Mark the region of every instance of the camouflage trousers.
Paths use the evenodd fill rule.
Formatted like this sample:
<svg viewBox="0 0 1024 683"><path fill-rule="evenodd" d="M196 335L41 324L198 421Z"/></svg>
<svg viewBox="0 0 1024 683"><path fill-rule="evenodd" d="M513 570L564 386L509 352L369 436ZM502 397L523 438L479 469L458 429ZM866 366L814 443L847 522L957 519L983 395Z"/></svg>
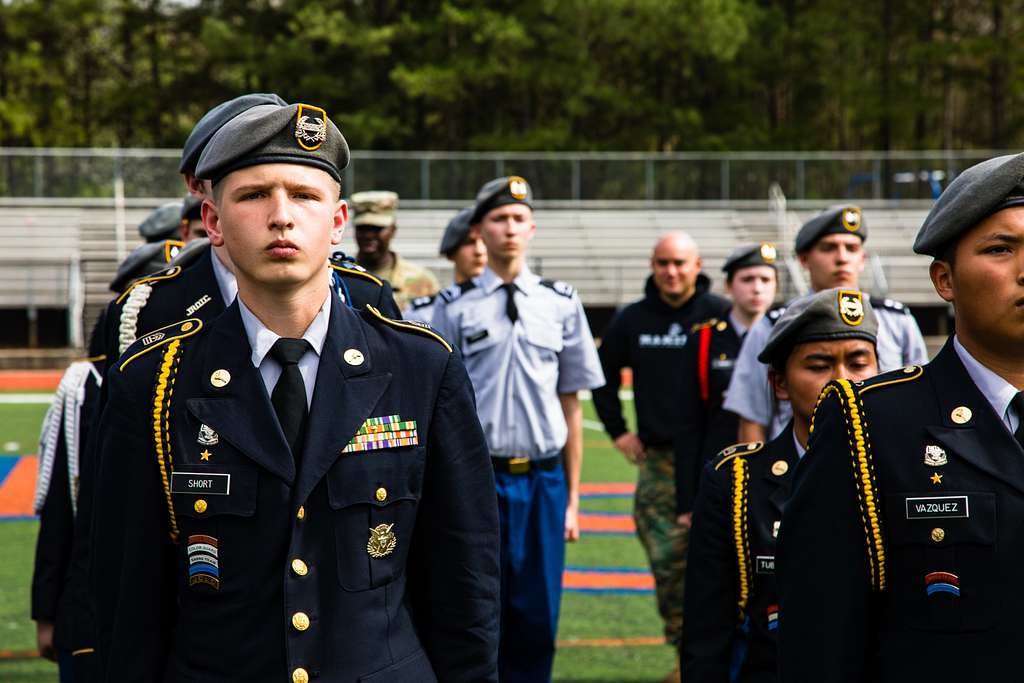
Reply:
<svg viewBox="0 0 1024 683"><path fill-rule="evenodd" d="M673 451L647 448L647 458L638 465L638 476L633 513L639 539L647 555L654 579L658 609L664 624L665 637L669 643L678 644L681 638L683 618L683 598L689 530L677 525L674 465Z"/></svg>

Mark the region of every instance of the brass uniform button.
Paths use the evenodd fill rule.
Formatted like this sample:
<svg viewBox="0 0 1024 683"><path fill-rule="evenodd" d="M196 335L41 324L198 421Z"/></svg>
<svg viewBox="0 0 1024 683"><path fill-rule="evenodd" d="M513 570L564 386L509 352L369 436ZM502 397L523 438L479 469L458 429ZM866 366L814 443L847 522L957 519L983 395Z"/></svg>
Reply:
<svg viewBox="0 0 1024 683"><path fill-rule="evenodd" d="M307 630L310 626L310 619L304 612L296 612L292 617L292 624L295 629L301 632Z"/></svg>
<svg viewBox="0 0 1024 683"><path fill-rule="evenodd" d="M231 380L231 376L229 371L225 369L218 369L211 374L210 383L215 387L220 388L226 386Z"/></svg>
<svg viewBox="0 0 1024 683"><path fill-rule="evenodd" d="M293 683L308 683L310 679L308 672L303 668L300 667L295 669L292 673L292 679Z"/></svg>
<svg viewBox="0 0 1024 683"><path fill-rule="evenodd" d="M201 514L205 512L208 506L207 502L203 499L197 499L194 504L194 508L196 512Z"/></svg>
<svg viewBox="0 0 1024 683"><path fill-rule="evenodd" d="M772 474L777 476L781 476L787 473L789 468L788 463L783 460L779 460L772 464L771 470Z"/></svg>
<svg viewBox="0 0 1024 683"><path fill-rule="evenodd" d="M376 490L375 495L377 501L382 502L386 501L387 497L387 489L381 487Z"/></svg>
<svg viewBox="0 0 1024 683"><path fill-rule="evenodd" d="M971 420L972 416L972 411L967 406L959 406L952 411L951 416L952 421L957 424L965 424Z"/></svg>
<svg viewBox="0 0 1024 683"><path fill-rule="evenodd" d="M305 513L304 506L300 506L298 509L297 514L297 519L302 520L304 519L305 515Z"/></svg>
<svg viewBox="0 0 1024 683"><path fill-rule="evenodd" d="M940 542L944 540L945 536L945 531L941 528L932 528L931 535L931 539L935 542Z"/></svg>
<svg viewBox="0 0 1024 683"><path fill-rule="evenodd" d="M292 570L296 575L301 576L306 576L308 573L308 565L300 559L296 558L292 560L291 566Z"/></svg>

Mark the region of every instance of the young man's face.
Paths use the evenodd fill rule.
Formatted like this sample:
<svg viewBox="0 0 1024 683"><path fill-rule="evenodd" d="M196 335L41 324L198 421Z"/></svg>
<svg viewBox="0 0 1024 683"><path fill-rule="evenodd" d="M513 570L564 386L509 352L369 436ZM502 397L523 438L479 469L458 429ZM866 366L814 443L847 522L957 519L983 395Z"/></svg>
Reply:
<svg viewBox="0 0 1024 683"><path fill-rule="evenodd" d="M225 245L239 277L272 289L292 289L322 275L332 246L339 244L347 218L347 204L339 198L339 186L326 172L312 167L293 164L265 164L242 169L231 173L219 183L213 200L207 198L202 207L204 224L211 241L216 246Z"/></svg>
<svg viewBox="0 0 1024 683"><path fill-rule="evenodd" d="M530 207L517 203L501 206L491 210L482 218L478 226L489 257L509 261L525 254L528 243L534 235L536 227Z"/></svg>
<svg viewBox="0 0 1024 683"><path fill-rule="evenodd" d="M859 277L865 266L865 253L861 238L852 234L830 234L819 239L807 251L797 254L801 264L808 271L812 289L816 291L839 287L854 289L858 288Z"/></svg>
<svg viewBox="0 0 1024 683"><path fill-rule="evenodd" d="M784 375L773 374L774 392L778 399L791 401L794 413L809 423L820 392L829 381L842 378L858 381L878 374L877 356L874 345L868 341L860 339L846 339L842 340L807 342L794 347L787 360Z"/></svg>
<svg viewBox="0 0 1024 683"><path fill-rule="evenodd" d="M744 267L735 271L726 285L726 289L733 301L735 306L749 316L757 317L764 314L771 305L775 297L777 284L777 274L773 267L765 265Z"/></svg>
<svg viewBox="0 0 1024 683"><path fill-rule="evenodd" d="M933 262L930 272L936 290L941 297L955 306L957 332L994 351L1019 356L1024 344L1024 207L1013 207L991 215L959 238L954 250L953 265L940 261Z"/></svg>
<svg viewBox="0 0 1024 683"><path fill-rule="evenodd" d="M448 258L453 262L456 282L463 282L480 274L485 268L487 261L487 252L478 227L472 227L464 240Z"/></svg>

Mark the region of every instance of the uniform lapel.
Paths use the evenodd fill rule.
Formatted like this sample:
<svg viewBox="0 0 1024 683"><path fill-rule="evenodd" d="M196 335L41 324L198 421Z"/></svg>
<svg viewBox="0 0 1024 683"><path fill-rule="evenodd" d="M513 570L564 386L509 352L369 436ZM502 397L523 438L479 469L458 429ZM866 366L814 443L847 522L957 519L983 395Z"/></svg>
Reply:
<svg viewBox="0 0 1024 683"><path fill-rule="evenodd" d="M773 466L776 461L786 461L787 469L783 475L779 476L772 473L770 466L764 477L772 488L769 499L773 507L781 517L784 507L790 496L793 476L799 460L793 440L792 421L788 425L772 444L778 446L772 449L771 457Z"/></svg>
<svg viewBox="0 0 1024 683"><path fill-rule="evenodd" d="M212 247L208 247L195 263L182 276L185 282L185 298L182 317L197 317L205 321L212 320L225 310L227 302L223 300L213 267L212 260L214 256ZM207 296L209 301L202 302Z"/></svg>
<svg viewBox="0 0 1024 683"><path fill-rule="evenodd" d="M359 315L332 296L328 334L321 354L306 433L301 470L297 484L296 501L304 501L340 455L341 450L353 437L373 411L391 380L391 374L376 368ZM345 356L354 357L353 350L362 356L362 361L356 364L347 361Z"/></svg>
<svg viewBox="0 0 1024 683"><path fill-rule="evenodd" d="M287 442L281 429L258 370L252 363L251 350L236 302L222 315L210 323L209 342L201 359L203 373L200 379L206 397L188 399L186 408L201 422L211 427L221 436L255 462L290 484L295 481L295 469ZM216 370L226 370L230 375L230 382L218 388L211 383L211 377Z"/></svg>
<svg viewBox="0 0 1024 683"><path fill-rule="evenodd" d="M970 377L956 353L950 340L929 366L927 375L934 385L943 424L927 426L927 432L947 449L975 467L1024 493L1024 453ZM953 410L962 406L970 408L972 418L964 424L958 424L952 420Z"/></svg>

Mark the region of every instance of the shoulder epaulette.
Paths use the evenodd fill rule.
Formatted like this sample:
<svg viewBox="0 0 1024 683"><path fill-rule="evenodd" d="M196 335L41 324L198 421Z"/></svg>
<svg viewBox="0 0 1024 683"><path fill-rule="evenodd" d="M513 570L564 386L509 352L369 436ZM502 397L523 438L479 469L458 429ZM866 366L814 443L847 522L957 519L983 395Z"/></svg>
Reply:
<svg viewBox="0 0 1024 683"><path fill-rule="evenodd" d="M734 444L728 447L719 452L716 457L717 461L715 465L715 470L720 469L728 460L749 456L755 454L764 448L764 442L758 441Z"/></svg>
<svg viewBox="0 0 1024 683"><path fill-rule="evenodd" d="M388 325L398 329L411 331L431 338L435 340L445 347L450 354L453 350L451 345L439 334L435 331L427 324L419 321L411 320L396 320L383 316L378 309L373 306L368 304L365 309L378 319Z"/></svg>
<svg viewBox="0 0 1024 683"><path fill-rule="evenodd" d="M571 298L575 291L573 287L564 281L547 279L541 279L540 284L567 298Z"/></svg>
<svg viewBox="0 0 1024 683"><path fill-rule="evenodd" d="M918 379L922 376L924 371L922 366L912 365L880 374L865 380L854 382L860 394L884 387L907 382Z"/></svg>
<svg viewBox="0 0 1024 683"><path fill-rule="evenodd" d="M819 405L828 397L835 396L839 403L850 449L850 456L868 557L871 590L879 592L885 589L886 577L884 538L880 513L880 500L867 418L861 396L861 388L846 378L829 382L819 396L810 427L812 435ZM904 373L910 380L916 371L911 367L911 372Z"/></svg>
<svg viewBox="0 0 1024 683"><path fill-rule="evenodd" d="M909 315L909 308L904 304L893 299L870 296L870 302L871 306L876 309L881 309L888 310Z"/></svg>
<svg viewBox="0 0 1024 683"><path fill-rule="evenodd" d="M786 306L782 306L771 310L764 316L772 326L782 317L786 310Z"/></svg>
<svg viewBox="0 0 1024 683"><path fill-rule="evenodd" d="M346 261L331 261L330 266L332 269L346 275L357 276L375 283L378 287L383 287L383 282L364 268L353 262L345 260Z"/></svg>
<svg viewBox="0 0 1024 683"><path fill-rule="evenodd" d="M718 318L711 318L706 320L696 323L691 327L691 333L695 333L704 328L712 326L718 322Z"/></svg>
<svg viewBox="0 0 1024 683"><path fill-rule="evenodd" d="M200 319L191 318L169 325L147 333L131 344L122 355L119 365L119 371L123 371L135 359L156 348L170 344L176 341L193 335L200 331L203 324Z"/></svg>
<svg viewBox="0 0 1024 683"><path fill-rule="evenodd" d="M151 285L158 282L170 280L175 278L182 273L182 268L179 266L175 266L151 275L138 279L131 283L121 295L116 300L116 304L121 304L130 294L135 288L141 285Z"/></svg>
<svg viewBox="0 0 1024 683"><path fill-rule="evenodd" d="M459 284L454 284L440 291L437 296L447 303L451 303L467 292L475 288L477 284L471 279Z"/></svg>
<svg viewBox="0 0 1024 683"><path fill-rule="evenodd" d="M437 297L436 293L435 295L422 296L412 300L410 303L411 308L415 310L421 309L432 304Z"/></svg>

